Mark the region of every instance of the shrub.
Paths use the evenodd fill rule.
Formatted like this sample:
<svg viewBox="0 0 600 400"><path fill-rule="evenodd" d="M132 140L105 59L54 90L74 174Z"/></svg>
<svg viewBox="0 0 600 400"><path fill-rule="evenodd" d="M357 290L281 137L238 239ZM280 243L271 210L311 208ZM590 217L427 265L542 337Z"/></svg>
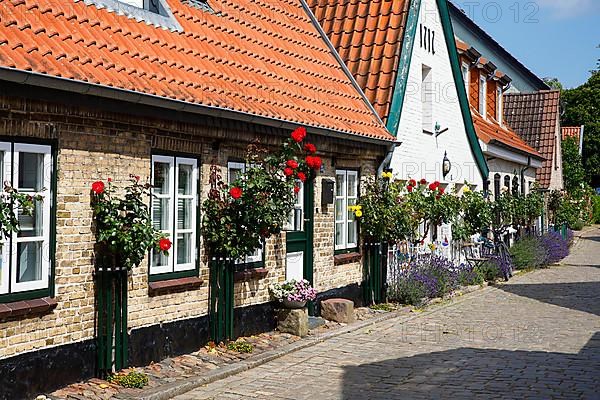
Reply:
<svg viewBox="0 0 600 400"><path fill-rule="evenodd" d="M227 343L227 348L228 350L235 351L239 353L252 353L253 351L253 345L244 341L240 340L236 340L238 341L231 341Z"/></svg>
<svg viewBox="0 0 600 400"><path fill-rule="evenodd" d="M462 286L480 285L484 283L484 276L481 270L473 267L467 264L463 264L459 267L458 276L458 284Z"/></svg>
<svg viewBox="0 0 600 400"><path fill-rule="evenodd" d="M543 246L540 238L535 236L525 236L517 241L510 249L510 252L515 268L519 269L536 268L545 267L547 256L545 247Z"/></svg>
<svg viewBox="0 0 600 400"><path fill-rule="evenodd" d="M541 237L541 244L545 250L546 256L545 264L551 264L556 263L566 257L569 253L568 245L568 241L563 239L562 235L557 232L548 232Z"/></svg>
<svg viewBox="0 0 600 400"><path fill-rule="evenodd" d="M120 373L111 375L107 378L108 382L114 383L127 388L137 388L141 389L148 384L148 379L147 375L141 372L132 371L126 374Z"/></svg>
<svg viewBox="0 0 600 400"><path fill-rule="evenodd" d="M485 281L492 282L496 281L498 278L502 278L508 275L508 273L513 267L511 258L504 260L500 257L494 256L487 261L478 267L480 274L484 277Z"/></svg>
<svg viewBox="0 0 600 400"><path fill-rule="evenodd" d="M600 224L600 195L597 195L593 196L593 223L598 224Z"/></svg>

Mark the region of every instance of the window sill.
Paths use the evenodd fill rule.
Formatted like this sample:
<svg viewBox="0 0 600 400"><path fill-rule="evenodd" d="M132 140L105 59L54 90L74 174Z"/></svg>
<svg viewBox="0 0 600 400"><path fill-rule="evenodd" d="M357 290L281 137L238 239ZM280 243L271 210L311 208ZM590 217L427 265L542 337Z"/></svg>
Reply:
<svg viewBox="0 0 600 400"><path fill-rule="evenodd" d="M361 254L357 252L350 252L352 253L339 254L334 256L334 265L342 265L351 263L358 262L361 260Z"/></svg>
<svg viewBox="0 0 600 400"><path fill-rule="evenodd" d="M160 281L150 282L148 290L150 296L162 295L167 293L178 292L196 289L202 285L204 281L197 277L189 277L185 278L181 278Z"/></svg>
<svg viewBox="0 0 600 400"><path fill-rule="evenodd" d="M55 298L46 297L30 300L25 300L8 303L4 303L0 304L0 320L17 317L24 317L44 314L53 310L58 304Z"/></svg>
<svg viewBox="0 0 600 400"><path fill-rule="evenodd" d="M234 273L234 282L246 281L253 280L257 280L265 278L269 271L265 268L253 268L255 269L250 269L242 271L238 271Z"/></svg>

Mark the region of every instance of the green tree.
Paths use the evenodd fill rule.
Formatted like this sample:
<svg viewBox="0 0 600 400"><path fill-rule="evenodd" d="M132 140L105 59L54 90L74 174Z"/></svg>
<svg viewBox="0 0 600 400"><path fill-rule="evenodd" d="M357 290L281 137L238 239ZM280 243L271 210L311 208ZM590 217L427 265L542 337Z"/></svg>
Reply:
<svg viewBox="0 0 600 400"><path fill-rule="evenodd" d="M573 137L568 137L563 141L562 146L563 170L564 184L565 188L568 192L572 192L578 189L581 189L586 182L586 175L581 155L579 153L579 144L577 139Z"/></svg>
<svg viewBox="0 0 600 400"><path fill-rule="evenodd" d="M585 84L573 89L565 90L562 95L563 99L564 113L562 117L562 126L576 126L585 125L584 133L583 154L583 161L584 167L588 180L600 176L600 73L593 73Z"/></svg>
<svg viewBox="0 0 600 400"><path fill-rule="evenodd" d="M562 84L557 78L551 77L545 77L541 79L552 89L557 89L562 91L564 89Z"/></svg>

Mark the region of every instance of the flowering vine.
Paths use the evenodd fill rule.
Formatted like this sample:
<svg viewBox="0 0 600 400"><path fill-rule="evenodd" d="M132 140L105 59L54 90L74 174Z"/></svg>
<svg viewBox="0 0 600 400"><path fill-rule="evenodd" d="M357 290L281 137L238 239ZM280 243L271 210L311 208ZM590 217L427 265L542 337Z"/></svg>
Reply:
<svg viewBox="0 0 600 400"><path fill-rule="evenodd" d="M44 199L38 195L34 196L24 193L20 193L7 182L5 182L3 191L0 194L0 240L6 239L14 232L19 232L19 222L18 217L14 211L19 208L21 214L31 216L35 208L35 202Z"/></svg>
<svg viewBox="0 0 600 400"><path fill-rule="evenodd" d="M236 180L227 184L223 182L220 167L212 165L209 179L211 187L208 197L203 203L202 232L211 254L236 259L249 255L262 246L266 238L279 233L287 222L290 213L296 204L295 195L300 192L300 182L306 182L318 172L322 164L321 158L315 155L317 147L310 143L303 143L306 137L306 128L300 127L294 130L278 151L271 153L254 145L248 147L245 172Z"/></svg>
<svg viewBox="0 0 600 400"><path fill-rule="evenodd" d="M118 196L110 178L108 179L106 184L102 181L97 181L91 184L92 198L92 205L96 227L96 236L97 242L103 250L116 257L117 261L123 267L131 269L139 265L150 249L154 249L158 252L166 254L171 247L171 241L160 232L154 228L146 201L150 195L150 187L149 183L141 184L139 176L130 175L130 184L124 188L124 196Z"/></svg>

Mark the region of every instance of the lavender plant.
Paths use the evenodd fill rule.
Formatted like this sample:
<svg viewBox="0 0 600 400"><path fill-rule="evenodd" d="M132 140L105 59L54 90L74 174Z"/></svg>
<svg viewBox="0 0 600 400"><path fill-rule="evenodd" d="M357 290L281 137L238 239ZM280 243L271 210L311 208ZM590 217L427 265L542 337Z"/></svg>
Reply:
<svg viewBox="0 0 600 400"><path fill-rule="evenodd" d="M548 232L541 237L541 246L545 249L546 253L546 264L550 264L557 263L568 255L569 251L568 242L564 240L560 233L556 232Z"/></svg>

